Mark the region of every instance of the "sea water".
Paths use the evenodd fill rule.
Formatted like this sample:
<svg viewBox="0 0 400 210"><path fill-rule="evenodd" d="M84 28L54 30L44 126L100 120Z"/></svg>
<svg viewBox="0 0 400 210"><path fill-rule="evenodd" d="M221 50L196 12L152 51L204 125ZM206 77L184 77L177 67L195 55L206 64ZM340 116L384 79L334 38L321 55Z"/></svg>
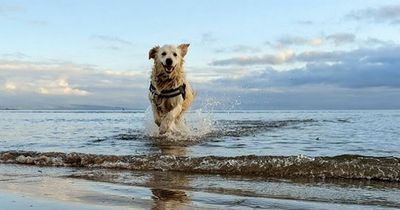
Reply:
<svg viewBox="0 0 400 210"><path fill-rule="evenodd" d="M196 111L187 114L186 121L193 134L177 144L185 148L187 156L201 156L282 155L330 156L346 154L354 154L372 156L400 156L400 110L370 110L288 111L215 111L211 113L200 113ZM151 120L147 112L139 111L0 111L0 143L2 151L11 150L74 152L105 154L136 155L143 154L159 154L161 150L151 137L154 131L149 132Z"/></svg>
<svg viewBox="0 0 400 210"><path fill-rule="evenodd" d="M326 206L318 204L316 208L336 209L336 204L351 204L350 208L400 207L400 110L291 110L271 111L267 110L247 111L238 110L206 112L199 110L188 113L185 120L189 132L176 138L171 137L165 138L158 136L149 112L144 110L118 111L49 111L43 110L27 111L11 110L0 112L0 162L44 166L55 166L78 167L83 170L63 174L70 177L133 186L154 186L153 196L160 196L160 188L177 190L194 202L199 199L206 203L230 202L228 196L244 196L245 201L231 204L233 206L255 208L271 208L276 204L278 208L290 208L298 205L311 208L304 203L291 205L293 201L309 201L333 204ZM219 202L202 194L207 192L219 195ZM283 199L278 201L269 199Z"/></svg>

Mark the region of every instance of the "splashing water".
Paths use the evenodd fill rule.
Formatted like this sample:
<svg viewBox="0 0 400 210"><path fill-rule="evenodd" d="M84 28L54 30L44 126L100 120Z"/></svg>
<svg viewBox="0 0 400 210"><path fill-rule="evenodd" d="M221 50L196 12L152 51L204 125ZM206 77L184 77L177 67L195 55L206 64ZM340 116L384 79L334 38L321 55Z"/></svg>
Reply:
<svg viewBox="0 0 400 210"><path fill-rule="evenodd" d="M153 115L151 107L148 107L145 112L144 121L144 134L159 143L160 143L162 139L162 144L171 143L186 144L195 143L200 141L208 136L214 136L218 133L224 132L230 129L219 123L213 116L217 109L225 111L229 116L230 110L234 110L240 103L240 97L232 99L225 99L223 104L219 98L205 96L203 99L199 109L185 113L183 122L176 125L177 132L170 132L166 134L160 135L158 131L158 126L154 122Z"/></svg>
<svg viewBox="0 0 400 210"><path fill-rule="evenodd" d="M176 125L177 132L170 132L166 134L160 135L158 131L158 126L154 123L153 114L150 106L147 108L144 115L144 134L152 138L157 141L162 139L163 143L169 142L171 143L180 141L193 142L193 143L198 141L203 137L213 132L216 128L217 123L214 119L213 112L216 106L220 105L220 102L212 98L208 98L205 102L200 108L190 112L185 113L184 120L180 123Z"/></svg>
<svg viewBox="0 0 400 210"><path fill-rule="evenodd" d="M143 122L144 131L145 135L150 136L157 136L158 134L158 128L156 124L154 122L152 111L151 107L149 106L145 111L144 115Z"/></svg>

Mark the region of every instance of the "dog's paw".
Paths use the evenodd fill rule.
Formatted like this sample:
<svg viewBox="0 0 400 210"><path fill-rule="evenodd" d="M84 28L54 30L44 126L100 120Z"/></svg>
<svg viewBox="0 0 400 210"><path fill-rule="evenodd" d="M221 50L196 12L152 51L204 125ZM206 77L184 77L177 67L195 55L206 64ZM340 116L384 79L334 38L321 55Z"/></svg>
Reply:
<svg viewBox="0 0 400 210"><path fill-rule="evenodd" d="M169 137L170 135L170 133L168 132L162 133L160 132L157 137L164 139Z"/></svg>
<svg viewBox="0 0 400 210"><path fill-rule="evenodd" d="M158 134L163 135L167 133L167 130L165 129L161 129L160 127L159 132L160 133Z"/></svg>
<svg viewBox="0 0 400 210"><path fill-rule="evenodd" d="M161 135L166 134L169 130L168 126L164 125L166 124L161 124L161 126L159 128L159 134Z"/></svg>
<svg viewBox="0 0 400 210"><path fill-rule="evenodd" d="M159 128L159 132L160 134L164 134L169 132L173 132L178 130L175 124L176 123L161 123L160 127Z"/></svg>

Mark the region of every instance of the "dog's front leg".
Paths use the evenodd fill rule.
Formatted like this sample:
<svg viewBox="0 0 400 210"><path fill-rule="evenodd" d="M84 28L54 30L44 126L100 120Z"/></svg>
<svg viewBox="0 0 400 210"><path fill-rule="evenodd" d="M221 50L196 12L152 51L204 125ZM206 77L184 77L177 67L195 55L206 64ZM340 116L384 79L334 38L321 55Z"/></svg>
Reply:
<svg viewBox="0 0 400 210"><path fill-rule="evenodd" d="M175 106L171 111L167 113L161 123L159 130L160 134L164 134L169 131L173 130L172 129L175 125L175 120L180 113L181 113L182 109L182 105L180 104L179 104Z"/></svg>
<svg viewBox="0 0 400 210"><path fill-rule="evenodd" d="M160 126L161 122L161 118L160 113L156 106L157 105L152 104L152 109L154 121L157 126Z"/></svg>

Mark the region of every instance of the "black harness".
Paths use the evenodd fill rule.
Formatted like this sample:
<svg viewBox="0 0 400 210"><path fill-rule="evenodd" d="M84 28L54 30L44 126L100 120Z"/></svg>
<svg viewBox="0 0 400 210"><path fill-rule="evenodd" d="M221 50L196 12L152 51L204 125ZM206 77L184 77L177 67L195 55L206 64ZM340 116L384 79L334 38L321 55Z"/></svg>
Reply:
<svg viewBox="0 0 400 210"><path fill-rule="evenodd" d="M166 90L162 90L159 94L157 91L155 87L150 83L149 91L155 96L163 98L169 98L174 97L180 95L182 95L183 99L185 99L186 91L186 84L184 84L174 89Z"/></svg>

